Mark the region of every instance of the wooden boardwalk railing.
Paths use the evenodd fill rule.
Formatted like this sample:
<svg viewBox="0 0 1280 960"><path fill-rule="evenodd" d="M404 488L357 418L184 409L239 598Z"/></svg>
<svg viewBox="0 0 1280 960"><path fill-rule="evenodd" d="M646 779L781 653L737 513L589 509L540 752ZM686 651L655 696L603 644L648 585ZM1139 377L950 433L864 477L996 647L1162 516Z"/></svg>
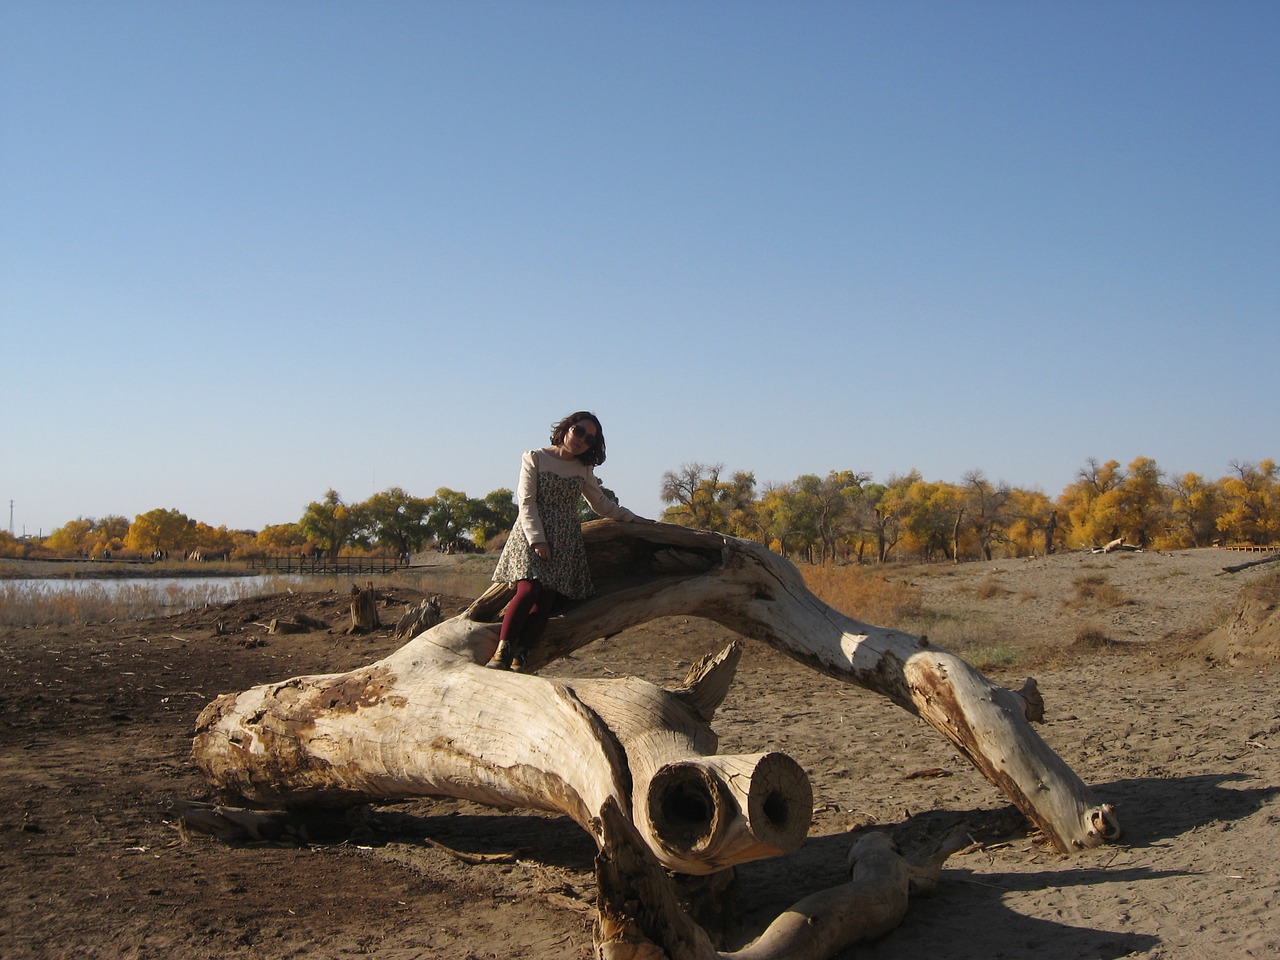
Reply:
<svg viewBox="0 0 1280 960"><path fill-rule="evenodd" d="M407 568L405 562L394 557L360 557L356 556L316 557L291 556L245 558L251 570L264 573L299 574L359 574L393 572Z"/></svg>

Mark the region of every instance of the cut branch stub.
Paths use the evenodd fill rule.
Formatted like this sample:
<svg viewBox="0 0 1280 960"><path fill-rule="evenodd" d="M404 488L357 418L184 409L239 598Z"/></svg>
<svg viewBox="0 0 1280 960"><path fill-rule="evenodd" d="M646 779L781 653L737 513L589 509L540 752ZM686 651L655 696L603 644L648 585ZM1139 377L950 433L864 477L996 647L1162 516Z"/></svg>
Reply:
<svg viewBox="0 0 1280 960"><path fill-rule="evenodd" d="M812 790L806 775L793 759L777 752L733 757L716 754L717 738L708 724L726 692L742 653L741 644L735 643L693 665L680 689L669 692L636 678L605 681L577 680L574 689L616 736L628 760L632 779L632 818L642 836L672 870L702 875L736 863L792 851L802 845L812 818Z"/></svg>
<svg viewBox="0 0 1280 960"><path fill-rule="evenodd" d="M637 797L636 824L649 826L649 844L662 853L664 862L684 865L676 867L687 873L704 873L736 864L792 852L803 843L812 819L812 790L807 777L793 758L779 752L746 756L720 755L663 766L650 782L642 804Z"/></svg>

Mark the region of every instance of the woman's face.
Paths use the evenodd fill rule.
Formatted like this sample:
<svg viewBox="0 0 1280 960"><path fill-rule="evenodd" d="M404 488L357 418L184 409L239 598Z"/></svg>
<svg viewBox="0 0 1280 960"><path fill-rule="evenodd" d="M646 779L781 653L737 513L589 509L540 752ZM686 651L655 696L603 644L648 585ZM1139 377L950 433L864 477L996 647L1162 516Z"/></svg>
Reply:
<svg viewBox="0 0 1280 960"><path fill-rule="evenodd" d="M573 457L580 457L595 445L598 432L596 424L589 420L581 420L571 426L565 434L563 444Z"/></svg>

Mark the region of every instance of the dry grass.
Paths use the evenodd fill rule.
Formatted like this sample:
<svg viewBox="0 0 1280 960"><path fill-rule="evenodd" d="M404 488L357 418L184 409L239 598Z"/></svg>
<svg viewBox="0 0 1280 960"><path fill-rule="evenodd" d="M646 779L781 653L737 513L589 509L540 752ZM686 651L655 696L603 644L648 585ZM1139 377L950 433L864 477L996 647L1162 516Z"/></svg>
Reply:
<svg viewBox="0 0 1280 960"><path fill-rule="evenodd" d="M353 583L371 581L381 589L405 588L444 595L466 597L478 596L488 585L494 561L479 557L476 563L458 563L401 571L387 575L232 577L218 578L216 582L174 583L162 580L129 579L126 583L110 579L0 580L0 628L101 623L116 620L141 620L255 596L292 590L350 592Z"/></svg>
<svg viewBox="0 0 1280 960"><path fill-rule="evenodd" d="M65 580L52 582L21 580L0 582L0 627L35 626L100 623L115 620L145 619L224 602L263 592L263 581L228 578L225 582L184 585L162 583Z"/></svg>
<svg viewBox="0 0 1280 960"><path fill-rule="evenodd" d="M904 580L892 581L881 573L871 573L865 567L849 566L801 566L800 570L810 591L828 605L846 615L862 621L882 626L901 628L909 619L921 616L923 611L923 591Z"/></svg>
<svg viewBox="0 0 1280 960"><path fill-rule="evenodd" d="M1098 627L1085 627L1078 631L1072 643L1073 648L1079 651L1094 652L1106 649L1114 649L1124 645L1113 639Z"/></svg>
<svg viewBox="0 0 1280 960"><path fill-rule="evenodd" d="M1280 605L1280 571L1275 571L1254 583L1248 590L1248 595L1264 603Z"/></svg>
<svg viewBox="0 0 1280 960"><path fill-rule="evenodd" d="M973 590L974 595L979 599L986 600L1000 599L1009 595L1011 591L994 578L989 578L979 583Z"/></svg>
<svg viewBox="0 0 1280 960"><path fill-rule="evenodd" d="M1080 575L1073 581L1074 595L1074 603L1082 605L1089 604L1107 608L1124 606L1135 602L1119 588L1109 582L1105 574L1091 574Z"/></svg>
<svg viewBox="0 0 1280 960"><path fill-rule="evenodd" d="M1030 647L1006 626L944 606L925 608L924 591L906 578L892 580L881 571L857 566L801 567L801 571L809 588L819 599L843 613L856 619L929 637L930 641L958 655L983 672L997 672L1042 661L1046 653L1037 647ZM963 592L988 600L1002 600L1014 593L992 577ZM922 571L913 568L911 577L926 576L949 577L955 574L949 567Z"/></svg>

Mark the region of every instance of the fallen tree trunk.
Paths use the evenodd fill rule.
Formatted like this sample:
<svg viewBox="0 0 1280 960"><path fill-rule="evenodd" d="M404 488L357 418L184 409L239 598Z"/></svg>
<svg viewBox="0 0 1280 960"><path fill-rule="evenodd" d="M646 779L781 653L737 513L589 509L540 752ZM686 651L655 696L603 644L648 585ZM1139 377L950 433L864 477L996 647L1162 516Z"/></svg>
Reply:
<svg viewBox="0 0 1280 960"><path fill-rule="evenodd" d="M497 584L461 614L421 634L382 662L343 675L298 678L215 700L200 717L192 755L215 787L257 803L288 805L358 803L445 794L497 805L521 805L564 812L589 827L608 798L633 815L647 802L649 785L666 783L665 764L685 762L654 750L668 735L620 734L610 726L605 698L595 684L568 685L481 668L497 646L497 620L511 589ZM949 740L1063 851L1098 845L1120 834L1113 815L1031 728L1032 698L995 685L959 658L912 635L860 623L826 606L808 591L794 565L758 544L669 525L595 522L583 528L597 593L558 614L528 660L533 669L598 639L663 615L704 616L780 650L820 672L877 691L925 720ZM702 873L733 861L725 851L738 843L748 852L755 842L722 835L711 847L704 842L716 817L730 817L723 773L704 761L691 781L705 776L703 790L668 796L701 798L680 808L704 810L684 837L666 835L655 825L654 851L674 869ZM707 731L681 734L697 755L714 736ZM662 716L670 701L656 696L646 709ZM778 777L785 764L775 759L760 774ZM630 716L634 702L623 696L622 715ZM675 692L676 703L703 695Z"/></svg>
<svg viewBox="0 0 1280 960"><path fill-rule="evenodd" d="M1143 548L1136 545L1127 544L1123 538L1116 538L1100 548L1095 547L1092 552L1097 553L1128 552L1143 552Z"/></svg>
<svg viewBox="0 0 1280 960"><path fill-rule="evenodd" d="M271 635L307 633L313 630L320 630L329 629L329 624L316 618L298 612L291 618L273 618L267 625L267 632Z"/></svg>
<svg viewBox="0 0 1280 960"><path fill-rule="evenodd" d="M636 678L568 684L490 669L431 639L467 642L464 623L454 618L379 663L346 674L301 677L217 699L200 714L192 755L218 790L260 806L293 807L337 806L428 796L451 796L496 806L520 806L565 814L592 832L606 799L629 811L647 842L668 868L690 874L712 873L735 863L795 850L803 842L811 819L813 794L803 770L786 755L713 756L718 741L709 722L727 690L741 653L738 644L695 665L683 686L671 692Z"/></svg>
<svg viewBox="0 0 1280 960"><path fill-rule="evenodd" d="M679 907L664 867L686 873L710 873L735 863L792 850L802 842L811 818L812 795L802 770L783 754L718 757L710 720L726 693L741 652L737 644L695 666L681 687L667 691L639 679L563 682L483 668L497 646L497 618L512 592L496 585L460 615L424 631L383 661L343 674L300 677L215 699L199 716L192 756L216 789L264 807L339 807L441 794L499 806L524 806L567 814L589 831L599 847L597 955L606 960L712 960L820 960L858 940L880 935L901 921L913 884L935 880L941 857L928 872L911 867L881 834L860 841L850 883L812 895L782 914L755 943L734 954L721 954ZM793 565L756 544L672 526L598 522L584 528L597 593L558 614L527 662L532 668L654 617L677 614L704 616L771 645L823 673L877 691L935 726L1064 851L1101 843L1119 834L1114 816L1029 727L1043 707L1033 681L1016 693L993 684L959 658L905 633L869 626L837 613L811 595ZM217 808L192 812L189 822L266 834L279 828L275 820Z"/></svg>
<svg viewBox="0 0 1280 960"><path fill-rule="evenodd" d="M1263 559L1248 561L1240 564L1224 566L1223 571L1229 573L1235 573L1258 566L1275 562L1280 562L1280 551Z"/></svg>

